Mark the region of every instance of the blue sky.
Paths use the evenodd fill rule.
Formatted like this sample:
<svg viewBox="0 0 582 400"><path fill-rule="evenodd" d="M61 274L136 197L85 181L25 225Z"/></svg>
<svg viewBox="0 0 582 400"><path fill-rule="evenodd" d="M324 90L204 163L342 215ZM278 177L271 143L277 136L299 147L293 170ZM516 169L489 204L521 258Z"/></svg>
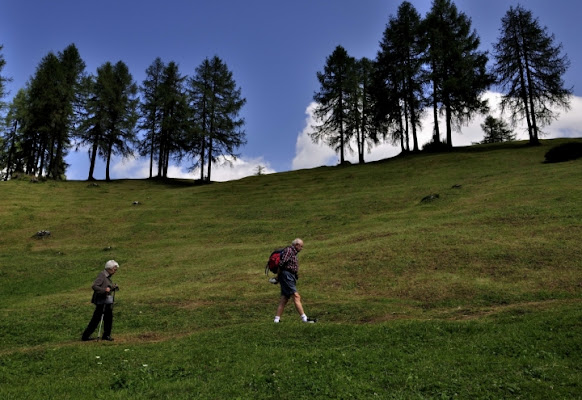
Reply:
<svg viewBox="0 0 582 400"><path fill-rule="evenodd" d="M144 71L156 57L177 62L183 74L192 76L196 67L207 57L218 56L227 64L247 101L242 111L248 144L238 150L241 156L233 166L213 166L212 180L236 179L256 173L258 164L268 173L335 164L339 158L329 148L311 143L309 136L313 93L319 89L316 73L322 70L326 59L339 44L353 57L375 59L389 15L395 15L402 1L380 0L297 0L284 2L275 0L152 1L106 0L95 2L72 0L3 0L0 15L0 42L6 63L3 74L13 78L7 100L33 75L40 60L50 51L58 52L74 42L87 66L86 71L95 74L97 68L106 62L125 61L137 83L141 84L145 76ZM579 72L582 65L582 47L579 43L582 3L565 0L520 0L520 4L534 13L563 46L572 64L564 80L574 91L571 112L562 113L559 120L545 129L549 137L582 137L582 77ZM511 5L519 4L511 0L456 0L457 8L469 16L481 40L482 50L489 50L498 37L502 18ZM147 176L147 162L141 159L113 160L111 178L142 178ZM84 150L70 155L67 160L71 165L67 171L68 179L86 179L88 172L88 153ZM453 136L454 146L468 145L483 138L478 119ZM383 144L366 156L367 161L397 155L400 149ZM188 164L171 166L170 177L188 177ZM423 17L431 7L430 0L410 0ZM429 141L431 128L428 119L420 138L421 145ZM98 179L104 179L105 169L101 162L94 175ZM494 104L499 95L492 92L487 94ZM527 135L517 127L518 139Z"/></svg>

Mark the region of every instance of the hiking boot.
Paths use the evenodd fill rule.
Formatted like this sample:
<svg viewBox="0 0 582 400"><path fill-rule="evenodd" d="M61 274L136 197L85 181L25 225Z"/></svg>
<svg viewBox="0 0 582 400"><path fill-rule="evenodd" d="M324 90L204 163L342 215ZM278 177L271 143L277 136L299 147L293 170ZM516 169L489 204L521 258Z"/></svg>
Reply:
<svg viewBox="0 0 582 400"><path fill-rule="evenodd" d="M90 337L82 337L81 340L84 341L91 341L95 340L94 338Z"/></svg>
<svg viewBox="0 0 582 400"><path fill-rule="evenodd" d="M114 341L114 339L110 336L104 336L103 335L102 340L109 341Z"/></svg>
<svg viewBox="0 0 582 400"><path fill-rule="evenodd" d="M302 322L306 323L316 323L317 321L317 319L308 318Z"/></svg>

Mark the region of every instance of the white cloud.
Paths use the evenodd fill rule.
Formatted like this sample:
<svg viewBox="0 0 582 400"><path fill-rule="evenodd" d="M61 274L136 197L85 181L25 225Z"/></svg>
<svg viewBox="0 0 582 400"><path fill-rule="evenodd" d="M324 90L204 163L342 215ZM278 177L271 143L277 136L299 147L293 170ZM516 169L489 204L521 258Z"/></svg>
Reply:
<svg viewBox="0 0 582 400"><path fill-rule="evenodd" d="M308 133L313 132L312 127L315 123L314 112L316 104L312 102L306 109L307 118L305 127L298 135L296 145L296 153L292 163L293 169L311 168L323 165L336 165L339 161L339 156L325 144L314 144ZM561 111L558 120L541 129L545 133L541 138L575 137L582 137L582 97L574 96L571 102L571 109L567 112ZM481 125L487 115L478 115L470 123L462 127L461 132L454 131L452 136L453 146L458 147L467 146L483 140L484 135ZM394 146L387 143L382 143L372 149L370 153L365 154L365 161L374 161L391 157L400 153L400 146ZM431 141L433 128L432 113L426 112L422 119L422 129L417 134L420 148L427 143ZM490 110L489 114L497 118L501 118L509 123L509 116L501 114L500 106L501 94L493 92L486 92L484 97L489 100ZM527 131L524 126L513 127L517 140L527 140ZM439 125L441 140L445 140L446 130L442 116ZM347 154L345 159L353 163L357 163L357 154ZM412 148L412 138L410 144Z"/></svg>
<svg viewBox="0 0 582 400"><path fill-rule="evenodd" d="M312 127L317 123L314 114L316 103L312 102L305 110L307 116L305 128L299 133L296 143L296 153L292 163L292 169L312 168L324 165L335 165L339 163L339 155L326 144L322 143L314 143L309 134L314 131ZM395 156L400 152L399 148L385 143L373 148L370 153L365 153L365 161L371 161L378 160ZM358 159L357 153L352 154L346 151L345 159L353 163L357 163Z"/></svg>
<svg viewBox="0 0 582 400"><path fill-rule="evenodd" d="M239 179L257 174L259 166L263 168L261 174L268 174L276 172L263 157L251 158L240 157L235 160L231 157L219 157L219 162L212 165L211 176L212 181L226 181ZM145 179L150 176L149 172L150 164L149 157L131 157L123 159L114 156L111 162L110 173L111 179ZM66 160L73 166L67 170L67 178L71 180L83 180L87 179L89 168L89 160L86 153L87 149L83 149L79 152L72 152ZM198 168L191 172L185 167L170 163L168 170L168 178L195 179L200 179L200 169ZM101 180L105 178L105 162L101 159L97 159L95 167L94 178ZM154 161L153 170L153 175L157 177L157 165ZM225 161L230 159L230 163Z"/></svg>
<svg viewBox="0 0 582 400"><path fill-rule="evenodd" d="M574 96L570 104L571 108L569 111L565 112L562 111L558 120L552 123L550 126L543 128L544 132L548 132L548 135L543 137L582 137L582 97Z"/></svg>
<svg viewBox="0 0 582 400"><path fill-rule="evenodd" d="M115 159L112 163L110 174L111 174L112 179L123 179L127 178L134 179L143 179L149 177L149 159L142 158L131 157L126 159ZM157 170L154 164L154 176Z"/></svg>
<svg viewBox="0 0 582 400"><path fill-rule="evenodd" d="M252 159L238 158L235 160L231 157L227 157L221 156L218 163L213 163L211 171L211 181L226 181L239 179L257 174L259 166L262 166L262 174L269 174L275 172L265 160L261 157ZM149 159L143 158L132 158L124 160L119 160L112 166L111 179L121 179L125 178L138 179L149 178ZM200 169L198 168L190 172L184 167L172 163L168 168L168 178L187 179L200 179ZM154 162L153 169L153 175L157 176L157 166Z"/></svg>
<svg viewBox="0 0 582 400"><path fill-rule="evenodd" d="M305 128L300 133L297 138L296 145L296 151L294 159L292 161L292 170L317 167L319 166L337 164L338 158L335 152L330 147L325 144L320 143L318 144L314 143L309 135L316 120L314 114L316 103L312 102L306 109L305 113L307 115Z"/></svg>

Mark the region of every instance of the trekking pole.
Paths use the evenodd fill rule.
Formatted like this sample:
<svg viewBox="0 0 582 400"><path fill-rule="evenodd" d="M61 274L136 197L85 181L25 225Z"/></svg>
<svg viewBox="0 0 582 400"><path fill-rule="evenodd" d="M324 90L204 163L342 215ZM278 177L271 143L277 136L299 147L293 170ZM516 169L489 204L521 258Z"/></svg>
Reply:
<svg viewBox="0 0 582 400"><path fill-rule="evenodd" d="M101 339L101 330L103 323L104 319L104 315L105 309L106 304L103 304L103 306L101 318L99 326L97 342L98 341Z"/></svg>

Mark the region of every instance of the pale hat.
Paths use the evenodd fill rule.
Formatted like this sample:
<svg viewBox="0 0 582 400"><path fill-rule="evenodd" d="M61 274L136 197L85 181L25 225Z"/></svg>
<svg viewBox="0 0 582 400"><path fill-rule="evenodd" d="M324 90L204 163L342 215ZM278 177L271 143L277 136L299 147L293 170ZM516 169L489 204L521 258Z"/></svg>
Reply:
<svg viewBox="0 0 582 400"><path fill-rule="evenodd" d="M105 269L107 270L111 270L115 268L119 268L119 264L114 260L110 260L105 263Z"/></svg>

